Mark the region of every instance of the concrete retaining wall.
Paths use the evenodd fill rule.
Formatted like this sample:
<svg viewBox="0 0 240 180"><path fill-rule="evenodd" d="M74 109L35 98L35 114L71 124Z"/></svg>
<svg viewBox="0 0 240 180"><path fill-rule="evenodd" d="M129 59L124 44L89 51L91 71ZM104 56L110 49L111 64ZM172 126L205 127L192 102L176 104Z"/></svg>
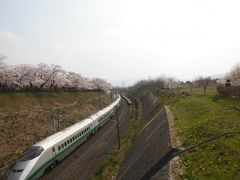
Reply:
<svg viewBox="0 0 240 180"><path fill-rule="evenodd" d="M172 153L173 149L171 144L171 140L169 128L168 120L165 108L164 108L155 115L143 129L136 138L133 147L129 153L127 158L118 172L117 179L126 179L131 180L146 179L169 179L169 166L168 162L166 158L169 153ZM152 97L151 96L146 97Z"/></svg>

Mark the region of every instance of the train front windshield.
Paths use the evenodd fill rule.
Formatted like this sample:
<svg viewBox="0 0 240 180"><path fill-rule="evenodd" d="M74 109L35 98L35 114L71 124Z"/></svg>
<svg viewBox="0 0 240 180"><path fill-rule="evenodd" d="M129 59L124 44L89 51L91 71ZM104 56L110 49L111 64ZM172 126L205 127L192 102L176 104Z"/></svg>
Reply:
<svg viewBox="0 0 240 180"><path fill-rule="evenodd" d="M20 159L20 161L28 161L33 159L39 156L44 150L41 146L32 146L24 152Z"/></svg>

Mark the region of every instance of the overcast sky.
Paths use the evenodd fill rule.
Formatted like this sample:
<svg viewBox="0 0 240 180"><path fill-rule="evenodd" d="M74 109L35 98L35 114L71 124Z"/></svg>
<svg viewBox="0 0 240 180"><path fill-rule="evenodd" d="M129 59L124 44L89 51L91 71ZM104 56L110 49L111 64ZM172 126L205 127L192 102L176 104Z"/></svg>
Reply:
<svg viewBox="0 0 240 180"><path fill-rule="evenodd" d="M173 76L181 80L191 80L199 75L205 75L224 74L240 61L240 1L225 0L227 1L215 0L123 0L18 0L0 0L0 53L8 57L6 60L8 64L36 64L41 62L61 65L65 70L80 73L85 76L103 78L115 84L126 85L138 79L158 76L163 74Z"/></svg>

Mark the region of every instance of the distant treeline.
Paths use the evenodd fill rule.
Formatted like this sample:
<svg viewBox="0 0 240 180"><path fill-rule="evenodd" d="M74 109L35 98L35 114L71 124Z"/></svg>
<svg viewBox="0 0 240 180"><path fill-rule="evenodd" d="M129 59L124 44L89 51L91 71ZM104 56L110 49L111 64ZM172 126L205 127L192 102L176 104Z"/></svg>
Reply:
<svg viewBox="0 0 240 180"><path fill-rule="evenodd" d="M106 81L106 80L98 78L88 78L76 73L72 72L67 72L61 67L57 65L49 65L41 63L36 65L32 65L24 64L13 66L7 65L3 60L5 59L0 57L0 90L5 91L5 90L14 91L24 90L25 91L32 90L36 91L49 90L49 89L53 90L60 89L65 90L96 91L109 91L111 88L111 84Z"/></svg>
<svg viewBox="0 0 240 180"><path fill-rule="evenodd" d="M160 89L167 88L172 89L180 87L180 82L178 81L174 78L170 77L166 77L162 76L163 77L159 77L152 79L149 78L148 80L141 80L134 84L133 88L143 88Z"/></svg>
<svg viewBox="0 0 240 180"><path fill-rule="evenodd" d="M70 88L54 88L50 89L46 88L39 89L41 88L18 88L6 87L8 88L4 87L0 87L0 92L13 92L11 93L17 92L21 93L22 92L60 92L58 93L63 92L105 92L104 90L100 89L86 89Z"/></svg>

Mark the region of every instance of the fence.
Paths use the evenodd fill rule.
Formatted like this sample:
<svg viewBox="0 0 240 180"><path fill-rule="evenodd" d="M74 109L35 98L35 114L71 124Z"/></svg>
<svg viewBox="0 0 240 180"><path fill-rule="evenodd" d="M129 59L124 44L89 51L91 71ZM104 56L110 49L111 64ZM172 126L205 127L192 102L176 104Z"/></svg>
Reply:
<svg viewBox="0 0 240 180"><path fill-rule="evenodd" d="M222 95L230 97L233 97L240 98L240 86L232 86L228 87L220 86L221 87L217 87L217 92Z"/></svg>

